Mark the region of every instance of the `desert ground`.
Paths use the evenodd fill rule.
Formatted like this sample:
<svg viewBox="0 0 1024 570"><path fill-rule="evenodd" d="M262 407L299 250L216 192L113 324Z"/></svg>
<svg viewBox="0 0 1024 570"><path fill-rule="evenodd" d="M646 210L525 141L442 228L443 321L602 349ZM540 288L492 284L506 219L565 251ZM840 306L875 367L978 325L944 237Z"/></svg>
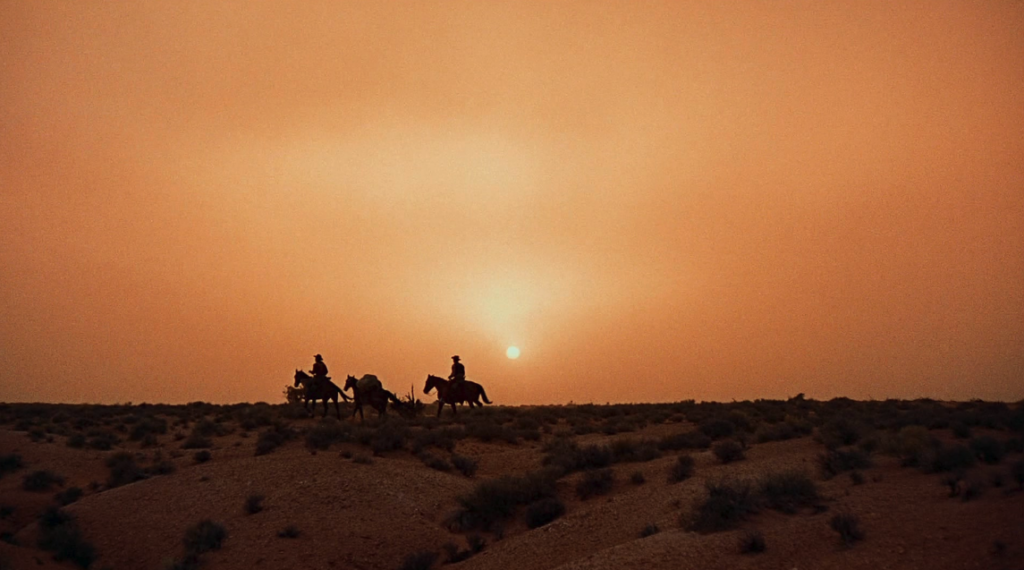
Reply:
<svg viewBox="0 0 1024 570"><path fill-rule="evenodd" d="M349 418L351 407L342 405L342 419L306 416L301 404L76 405L0 403L0 569L96 568L122 569L421 569L446 567L465 569L760 568L799 569L1024 569L1024 411L1020 404L980 402L809 400L801 396L774 401L514 407L492 406L435 417L436 406L381 418L368 409L365 421Z"/></svg>

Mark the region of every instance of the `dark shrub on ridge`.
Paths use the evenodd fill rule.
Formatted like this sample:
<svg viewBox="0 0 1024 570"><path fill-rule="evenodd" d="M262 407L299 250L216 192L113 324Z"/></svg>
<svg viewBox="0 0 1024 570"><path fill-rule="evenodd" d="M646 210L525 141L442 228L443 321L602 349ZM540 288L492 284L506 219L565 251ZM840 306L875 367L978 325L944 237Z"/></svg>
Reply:
<svg viewBox="0 0 1024 570"><path fill-rule="evenodd" d="M970 448L978 459L987 464L996 464L1000 462L1005 454L1005 449L1002 443L998 440L990 436L979 436L970 441Z"/></svg>
<svg viewBox="0 0 1024 570"><path fill-rule="evenodd" d="M562 516L565 512L565 505L556 497L547 497L539 500L527 506L526 511L526 519L528 528L533 529L543 526L553 521Z"/></svg>
<svg viewBox="0 0 1024 570"><path fill-rule="evenodd" d="M741 480L731 481L726 480L712 481L705 482L707 497L697 503L693 517L688 526L689 530L704 533L723 531L733 528L750 515L758 511L757 498L749 482Z"/></svg>
<svg viewBox="0 0 1024 570"><path fill-rule="evenodd" d="M578 497L584 501L594 496L607 494L612 488L614 481L614 474L612 469L605 469L585 471L582 477L576 486L576 492Z"/></svg>
<svg viewBox="0 0 1024 570"><path fill-rule="evenodd" d="M693 474L695 462L693 458L689 455L684 454L679 456L676 462L672 464L669 472L668 479L669 483L676 483L690 478Z"/></svg>
<svg viewBox="0 0 1024 570"><path fill-rule="evenodd" d="M52 553L56 561L68 560L82 568L89 568L97 556L95 547L84 539L73 517L68 513L55 507L50 507L40 516L38 524L39 529L37 546L42 549Z"/></svg>
<svg viewBox="0 0 1024 570"><path fill-rule="evenodd" d="M767 507L787 513L795 513L799 508L812 506L817 503L819 497L816 485L804 472L797 470L789 470L765 475L759 482L759 491Z"/></svg>
<svg viewBox="0 0 1024 570"><path fill-rule="evenodd" d="M740 460L745 458L742 446L738 442L730 440L716 442L712 447L712 451L721 463L725 464Z"/></svg>

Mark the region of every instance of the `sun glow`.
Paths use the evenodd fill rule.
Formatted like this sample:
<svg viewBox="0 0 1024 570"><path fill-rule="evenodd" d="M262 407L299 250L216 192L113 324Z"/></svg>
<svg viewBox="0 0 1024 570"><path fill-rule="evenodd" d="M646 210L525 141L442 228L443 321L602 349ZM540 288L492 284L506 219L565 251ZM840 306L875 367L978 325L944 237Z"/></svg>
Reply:
<svg viewBox="0 0 1024 570"><path fill-rule="evenodd" d="M520 355L520 349L515 346L509 346L506 352L506 356L510 359L517 359Z"/></svg>

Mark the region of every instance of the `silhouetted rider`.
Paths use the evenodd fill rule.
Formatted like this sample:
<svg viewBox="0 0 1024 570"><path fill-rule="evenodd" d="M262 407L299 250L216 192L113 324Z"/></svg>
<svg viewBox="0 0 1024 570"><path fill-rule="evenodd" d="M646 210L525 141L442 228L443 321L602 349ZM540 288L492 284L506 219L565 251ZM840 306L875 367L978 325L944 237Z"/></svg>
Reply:
<svg viewBox="0 0 1024 570"><path fill-rule="evenodd" d="M310 372L313 376L314 384L318 385L327 378L328 373L328 369L320 354L314 355L315 362Z"/></svg>
<svg viewBox="0 0 1024 570"><path fill-rule="evenodd" d="M459 385L458 383L465 381L465 367L460 361L460 357L456 355L452 357L453 362L450 375L449 380L453 382L453 386Z"/></svg>

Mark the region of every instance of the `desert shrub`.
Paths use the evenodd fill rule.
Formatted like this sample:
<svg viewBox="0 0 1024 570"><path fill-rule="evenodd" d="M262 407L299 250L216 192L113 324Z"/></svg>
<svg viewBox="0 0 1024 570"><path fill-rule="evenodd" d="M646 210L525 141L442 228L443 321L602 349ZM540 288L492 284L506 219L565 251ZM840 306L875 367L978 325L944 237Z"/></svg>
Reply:
<svg viewBox="0 0 1024 570"><path fill-rule="evenodd" d="M83 490L78 487L74 486L57 493L55 497L56 502L61 506L65 506L75 502L83 495Z"/></svg>
<svg viewBox="0 0 1024 570"><path fill-rule="evenodd" d="M77 432L72 434L68 437L66 441L66 445L71 448L80 449L86 446L86 438L84 434Z"/></svg>
<svg viewBox="0 0 1024 570"><path fill-rule="evenodd" d="M765 475L760 479L758 487L759 493L767 507L787 513L795 513L799 508L811 506L817 503L819 497L816 485L807 474L798 470L789 470Z"/></svg>
<svg viewBox="0 0 1024 570"><path fill-rule="evenodd" d="M599 470L591 470L584 472L582 477L578 482L576 486L576 492L578 497L584 501L594 496L607 494L612 488L614 481L614 472L610 469L601 469Z"/></svg>
<svg viewBox="0 0 1024 570"><path fill-rule="evenodd" d="M703 533L717 532L730 529L737 525L748 516L758 510L757 498L749 482L741 480L733 481L724 480L714 481L709 480L705 483L707 494L706 498L697 502L693 516L689 522L688 529Z"/></svg>
<svg viewBox="0 0 1024 570"><path fill-rule="evenodd" d="M478 465L476 461L469 457L453 453L451 456L451 462L454 467L466 477L473 477L477 471Z"/></svg>
<svg viewBox="0 0 1024 570"><path fill-rule="evenodd" d="M869 429L862 421L843 415L831 418L819 427L816 439L825 445L827 449L834 449L843 446L855 445Z"/></svg>
<svg viewBox="0 0 1024 570"><path fill-rule="evenodd" d="M831 528L839 534L844 543L848 546L864 538L864 533L860 526L859 518L855 515L848 513L840 513L835 515L831 518L829 523Z"/></svg>
<svg viewBox="0 0 1024 570"><path fill-rule="evenodd" d="M110 471L107 482L107 486L111 488L131 483L145 478L146 474L142 468L138 466L132 453L127 451L120 451L108 457L105 462Z"/></svg>
<svg viewBox="0 0 1024 570"><path fill-rule="evenodd" d="M22 457L18 454L10 453L12 454L6 454L0 455L0 478L7 474L18 470L25 466Z"/></svg>
<svg viewBox="0 0 1024 570"><path fill-rule="evenodd" d="M646 481L644 474L640 471L634 471L630 476L630 482L635 485L640 485L645 483Z"/></svg>
<svg viewBox="0 0 1024 570"><path fill-rule="evenodd" d="M246 499L244 506L245 512L250 515L258 513L262 511L263 507L262 503L265 498L262 494L251 494Z"/></svg>
<svg viewBox="0 0 1024 570"><path fill-rule="evenodd" d="M148 416L143 416L138 422L134 424L129 435L129 440L134 441L139 441L144 439L148 436L154 436L167 433L167 423L165 419Z"/></svg>
<svg viewBox="0 0 1024 570"><path fill-rule="evenodd" d="M368 455L364 453L360 453L355 455L352 459L353 463L359 464L368 465L373 463L373 459Z"/></svg>
<svg viewBox="0 0 1024 570"><path fill-rule="evenodd" d="M544 448L547 453L542 460L542 464L558 467L566 472L607 467L613 463L614 456L611 448L605 445L590 445L579 447L573 439L559 438L550 443Z"/></svg>
<svg viewBox="0 0 1024 570"><path fill-rule="evenodd" d="M941 446L934 450L929 462L926 465L927 470L934 473L968 469L975 464L975 457L973 452L967 447L960 444L949 446Z"/></svg>
<svg viewBox="0 0 1024 570"><path fill-rule="evenodd" d="M724 464L743 459L745 457L742 446L735 441L729 440L716 442L712 447L712 451L719 461Z"/></svg>
<svg viewBox="0 0 1024 570"><path fill-rule="evenodd" d="M298 538L301 534L298 528L294 525L289 525L276 533L279 538L287 538L291 539Z"/></svg>
<svg viewBox="0 0 1024 570"><path fill-rule="evenodd" d="M467 436L475 438L483 442L502 441L513 444L518 443L516 432L509 428L491 421L481 420L478 420L467 423L465 428Z"/></svg>
<svg viewBox="0 0 1024 570"><path fill-rule="evenodd" d="M506 476L480 482L469 494L458 497L460 511L456 513L457 527L463 530L477 529L488 530L498 521L511 517L519 506L529 504L541 499L555 497L558 472L546 470L529 473L523 476Z"/></svg>
<svg viewBox="0 0 1024 570"><path fill-rule="evenodd" d="M980 496L984 490L984 483L979 479L972 477L965 479L962 489L961 498L964 502L972 500Z"/></svg>
<svg viewBox="0 0 1024 570"><path fill-rule="evenodd" d="M674 483L683 481L691 477L693 473L695 462L692 456L684 454L679 456L670 468L668 478L669 483Z"/></svg>
<svg viewBox="0 0 1024 570"><path fill-rule="evenodd" d="M627 462L647 462L661 457L661 452L658 448L658 442L651 440L618 439L620 440L613 441L610 447L614 463Z"/></svg>
<svg viewBox="0 0 1024 570"><path fill-rule="evenodd" d="M200 431L193 430L184 441L181 446L182 449L204 449L212 447L212 440L208 437L201 435Z"/></svg>
<svg viewBox="0 0 1024 570"><path fill-rule="evenodd" d="M84 539L75 519L68 513L55 507L49 507L40 517L39 522L38 547L52 553L56 562L67 560L82 568L89 568L97 556L95 547Z"/></svg>
<svg viewBox="0 0 1024 570"><path fill-rule="evenodd" d="M928 432L924 427L916 425L902 427L894 437L883 440L882 446L883 451L897 456L900 460L901 465L908 467L922 466L928 456L938 443Z"/></svg>
<svg viewBox="0 0 1024 570"><path fill-rule="evenodd" d="M22 485L23 490L33 492L41 492L50 491L54 485L64 485L64 477L47 470L37 470L27 475L23 478Z"/></svg>
<svg viewBox="0 0 1024 570"><path fill-rule="evenodd" d="M438 557L436 552L423 550L406 556L398 570L429 570L434 564Z"/></svg>
<svg viewBox="0 0 1024 570"><path fill-rule="evenodd" d="M698 430L712 440L716 440L722 438L732 436L736 430L735 424L727 420L711 418L700 423Z"/></svg>
<svg viewBox="0 0 1024 570"><path fill-rule="evenodd" d="M1024 459L1021 459L1010 465L1010 475L1012 480L1017 483L1020 489L1024 491Z"/></svg>
<svg viewBox="0 0 1024 570"><path fill-rule="evenodd" d="M223 436L228 435L233 430L219 421L212 421L206 418L202 418L194 424L191 434L196 434L197 436L207 438L217 436Z"/></svg>
<svg viewBox="0 0 1024 570"><path fill-rule="evenodd" d="M104 451L110 450L121 442L120 438L112 433L99 430L91 430L86 445L92 449Z"/></svg>
<svg viewBox="0 0 1024 570"><path fill-rule="evenodd" d="M676 451L686 449L707 449L711 444L711 438L699 431L690 431L669 435L661 438L658 443L659 450L667 451L671 450Z"/></svg>
<svg viewBox="0 0 1024 570"><path fill-rule="evenodd" d="M765 540L763 535L760 531L754 530L747 530L739 537L739 552L742 554L754 554L764 552L766 548Z"/></svg>
<svg viewBox="0 0 1024 570"><path fill-rule="evenodd" d="M347 442L352 440L352 429L350 424L338 421L331 418L325 418L320 421L311 429L306 433L305 442L307 447L311 449L327 450L331 444Z"/></svg>
<svg viewBox="0 0 1024 570"><path fill-rule="evenodd" d="M194 525L188 528L183 539L183 542L187 553L199 554L220 549L228 535L226 528L221 524L208 519L205 519Z"/></svg>
<svg viewBox="0 0 1024 570"><path fill-rule="evenodd" d="M408 428L404 423L397 420L393 420L383 424L376 430L370 442L370 446L375 455L390 451L400 450L404 448L408 434Z"/></svg>
<svg viewBox="0 0 1024 570"><path fill-rule="evenodd" d="M0 505L0 520L4 520L10 517L15 511L15 507L9 505L3 504L5 505Z"/></svg>
<svg viewBox="0 0 1024 570"><path fill-rule="evenodd" d="M1005 450L1003 444L998 440L990 436L980 436L972 439L969 444L970 448L974 453L976 458L987 464L997 464L1002 460L1005 454Z"/></svg>
<svg viewBox="0 0 1024 570"><path fill-rule="evenodd" d="M639 534L640 538L645 538L651 536L660 532L660 528L654 523L646 524Z"/></svg>
<svg viewBox="0 0 1024 570"><path fill-rule="evenodd" d="M799 435L792 425L784 422L774 424L761 424L756 430L754 434L754 438L757 443L763 443L773 441L782 441L792 439L798 437Z"/></svg>
<svg viewBox="0 0 1024 570"><path fill-rule="evenodd" d="M855 448L849 448L847 449L830 449L823 453L817 455L817 461L823 477L829 479L843 472L870 467L872 464L869 456L864 452Z"/></svg>
<svg viewBox="0 0 1024 570"><path fill-rule="evenodd" d="M198 464L208 462L212 457L210 451L204 449L196 452L193 457L194 462Z"/></svg>
<svg viewBox="0 0 1024 570"><path fill-rule="evenodd" d="M971 428L962 422L957 422L952 424L951 429L952 433L956 439L966 439L972 437L972 432Z"/></svg>
<svg viewBox="0 0 1024 570"><path fill-rule="evenodd" d="M429 430L422 430L415 433L412 438L411 448L414 453L418 453L428 447L433 447L444 450L450 453L455 449L456 441L452 436L450 430L438 429L433 429Z"/></svg>
<svg viewBox="0 0 1024 570"><path fill-rule="evenodd" d="M858 470L854 470L849 472L849 476L852 484L856 485L860 485L865 482L865 478L864 473Z"/></svg>
<svg viewBox="0 0 1024 570"><path fill-rule="evenodd" d="M434 455L428 452L421 452L418 457L426 465L432 469L444 472L452 471L452 465L445 459Z"/></svg>
<svg viewBox="0 0 1024 570"><path fill-rule="evenodd" d="M268 454L287 441L294 438L296 434L288 425L279 423L261 432L257 440L255 452L257 456Z"/></svg>
<svg viewBox="0 0 1024 570"><path fill-rule="evenodd" d="M273 424L273 409L267 404L261 403L245 407L237 411L235 417L242 429L247 430L254 430L260 427L265 427Z"/></svg>
<svg viewBox="0 0 1024 570"><path fill-rule="evenodd" d="M526 509L526 520L528 528L533 529L543 526L553 521L562 516L565 512L565 505L556 497L547 497L534 502L528 505Z"/></svg>
<svg viewBox="0 0 1024 570"><path fill-rule="evenodd" d="M153 463L148 470L149 474L160 475L167 475L175 472L177 467L174 462L164 457L161 451L154 455Z"/></svg>

